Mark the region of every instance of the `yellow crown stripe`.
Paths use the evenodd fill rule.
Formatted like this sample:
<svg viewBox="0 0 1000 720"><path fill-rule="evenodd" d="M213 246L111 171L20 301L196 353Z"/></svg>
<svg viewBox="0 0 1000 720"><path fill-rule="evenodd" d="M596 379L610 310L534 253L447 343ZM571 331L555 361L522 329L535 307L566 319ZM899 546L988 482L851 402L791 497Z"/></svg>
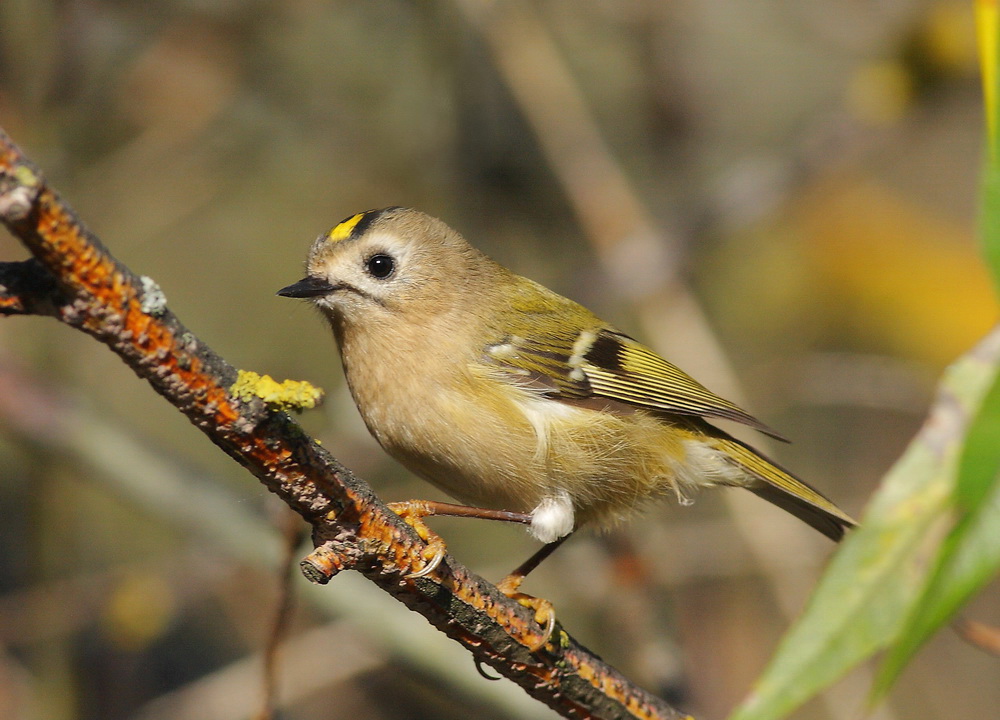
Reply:
<svg viewBox="0 0 1000 720"><path fill-rule="evenodd" d="M338 242L346 239L350 237L354 229L365 215L367 213L358 213L343 221L330 230L327 235L327 239L332 242Z"/></svg>

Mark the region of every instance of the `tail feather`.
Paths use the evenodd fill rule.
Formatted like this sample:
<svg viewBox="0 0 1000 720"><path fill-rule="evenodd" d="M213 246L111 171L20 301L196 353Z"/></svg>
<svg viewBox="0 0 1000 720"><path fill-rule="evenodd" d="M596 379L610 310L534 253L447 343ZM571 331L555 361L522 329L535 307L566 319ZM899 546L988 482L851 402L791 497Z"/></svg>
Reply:
<svg viewBox="0 0 1000 720"><path fill-rule="evenodd" d="M736 439L726 436L716 438L717 447L754 478L755 482L745 486L748 490L797 517L834 541L840 541L846 530L856 526L856 522L841 510L832 502L816 490L761 454Z"/></svg>

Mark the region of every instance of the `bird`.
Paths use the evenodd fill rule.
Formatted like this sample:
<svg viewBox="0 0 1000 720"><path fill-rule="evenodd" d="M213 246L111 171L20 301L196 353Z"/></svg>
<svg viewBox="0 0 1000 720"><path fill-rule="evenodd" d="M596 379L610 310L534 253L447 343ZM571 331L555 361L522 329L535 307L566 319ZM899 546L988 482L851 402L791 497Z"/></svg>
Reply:
<svg viewBox="0 0 1000 720"><path fill-rule="evenodd" d="M785 510L836 542L856 523L824 495L757 450L712 423L719 420L733 421L780 440L784 437L736 405L714 393L669 361L579 304L505 268L472 246L445 222L415 209L394 206L352 214L316 239L308 252L305 277L277 292L280 296L309 300L332 327L350 393L369 431L391 457L462 504L419 501L398 505L412 523L429 514L454 514L522 522L544 547L502 586L513 596L525 574L579 527L611 528L660 498L673 496L686 505L703 487L742 487Z"/></svg>

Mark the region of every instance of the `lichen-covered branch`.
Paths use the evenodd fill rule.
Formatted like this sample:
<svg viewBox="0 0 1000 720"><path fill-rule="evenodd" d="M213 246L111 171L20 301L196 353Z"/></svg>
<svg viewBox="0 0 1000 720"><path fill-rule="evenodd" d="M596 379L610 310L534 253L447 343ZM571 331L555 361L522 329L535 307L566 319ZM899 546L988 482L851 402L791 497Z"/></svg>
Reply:
<svg viewBox="0 0 1000 720"><path fill-rule="evenodd" d="M611 718L680 718L682 714L635 686L558 628L544 648L530 652L543 630L533 623L532 613L449 557L425 577L409 578L426 563L427 545L376 497L370 488L303 432L289 416L249 393L230 393L238 372L183 326L167 306L164 295L152 279L131 273L92 235L4 132L0 129L0 219L35 257L29 261L0 263L0 315L49 315L102 341L224 451L252 473L311 525L317 549L302 567L312 581L325 582L342 569L356 569L364 575L531 694L565 716Z"/></svg>

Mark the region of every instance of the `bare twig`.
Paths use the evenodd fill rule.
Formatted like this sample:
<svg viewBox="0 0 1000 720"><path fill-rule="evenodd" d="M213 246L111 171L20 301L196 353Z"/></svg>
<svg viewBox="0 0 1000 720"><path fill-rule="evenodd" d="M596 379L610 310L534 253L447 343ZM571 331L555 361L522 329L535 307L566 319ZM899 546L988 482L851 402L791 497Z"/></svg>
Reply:
<svg viewBox="0 0 1000 720"><path fill-rule="evenodd" d="M286 707L322 689L377 668L382 660L377 651L366 646L364 639L346 623L338 622L314 628L289 640L283 651L288 669L280 683L282 707ZM136 713L134 720L243 720L253 715L255 698L245 689L254 684L262 659L256 655L232 663L151 701ZM344 654L343 648L349 646L355 650Z"/></svg>
<svg viewBox="0 0 1000 720"><path fill-rule="evenodd" d="M236 371L181 324L166 305L164 295L149 277L138 277L118 262L81 222L4 133L0 132L0 219L34 256L36 262L3 264L0 314L36 312L52 316L101 340L223 450L252 473L311 525L318 552L312 553L308 577L322 583L343 569L355 569L468 649L475 655L561 714L585 717L679 718L682 714L632 684L558 628L545 648L532 654L528 649L543 630L533 623L532 613L448 556L432 574L415 579L408 577L425 564L427 545L377 498L371 489L304 433L288 415L271 409L259 400L238 401L227 391L236 379ZM39 283L38 265L51 274L54 284Z"/></svg>
<svg viewBox="0 0 1000 720"><path fill-rule="evenodd" d="M968 643L993 656L1000 657L1000 629L996 626L977 621L960 618L953 623L956 632Z"/></svg>
<svg viewBox="0 0 1000 720"><path fill-rule="evenodd" d="M303 539L301 524L295 521L295 516L285 510L282 519L284 542L284 555L278 570L278 587L279 595L272 626L263 651L263 689L262 706L257 715L257 720L272 720L277 717L281 648L286 637L294 606L294 589L292 581L292 572L296 562L295 553Z"/></svg>

